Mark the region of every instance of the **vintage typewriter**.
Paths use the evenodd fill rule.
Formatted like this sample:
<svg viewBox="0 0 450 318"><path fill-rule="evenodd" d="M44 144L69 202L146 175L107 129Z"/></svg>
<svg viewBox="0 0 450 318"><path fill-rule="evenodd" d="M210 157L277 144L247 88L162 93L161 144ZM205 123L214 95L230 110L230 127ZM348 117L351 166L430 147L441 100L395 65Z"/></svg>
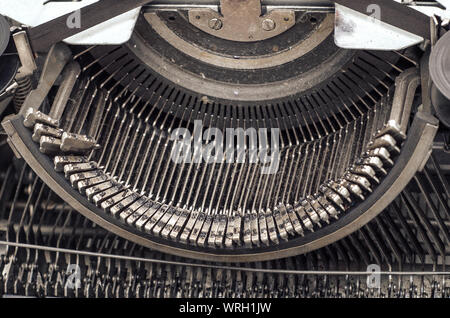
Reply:
<svg viewBox="0 0 450 318"><path fill-rule="evenodd" d="M371 297L450 297L450 149L450 35L449 31L450 1L338 0L108 0L56 1L34 0L0 0L0 297L191 297L195 298L264 297L366 298Z"/></svg>

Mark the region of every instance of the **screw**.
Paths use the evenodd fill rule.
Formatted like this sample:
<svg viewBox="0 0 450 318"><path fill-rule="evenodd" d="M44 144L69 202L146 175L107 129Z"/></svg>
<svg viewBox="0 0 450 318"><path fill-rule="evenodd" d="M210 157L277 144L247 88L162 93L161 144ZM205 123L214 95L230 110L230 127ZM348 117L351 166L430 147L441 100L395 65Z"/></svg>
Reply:
<svg viewBox="0 0 450 318"><path fill-rule="evenodd" d="M262 28L266 31L271 31L275 29L276 25L276 23L271 19L264 19L262 23Z"/></svg>
<svg viewBox="0 0 450 318"><path fill-rule="evenodd" d="M220 19L216 18L214 18L210 20L208 24L210 28L214 30L218 30L222 29L223 25L223 23Z"/></svg>

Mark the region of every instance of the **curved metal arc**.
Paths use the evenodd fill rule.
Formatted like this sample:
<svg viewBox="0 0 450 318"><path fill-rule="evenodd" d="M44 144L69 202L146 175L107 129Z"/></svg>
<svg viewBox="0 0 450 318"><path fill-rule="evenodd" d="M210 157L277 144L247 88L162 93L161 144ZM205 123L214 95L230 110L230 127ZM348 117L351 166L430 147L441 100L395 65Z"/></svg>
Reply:
<svg viewBox="0 0 450 318"><path fill-rule="evenodd" d="M428 158L433 140L437 131L438 125L437 119L430 115L421 112L417 113L402 151L390 173L367 199L354 208L333 224L302 238L296 239L258 253L245 251L240 254L234 254L230 251L221 251L207 250L207 252L198 249L192 250L186 249L179 245L166 245L164 240L151 237L144 237L122 226L119 221L111 218L107 219L94 211L95 207L69 185L64 178L53 169L51 160L39 152L38 147L34 144L28 131L23 125L23 117L18 115L8 119L2 123L9 137L9 140L17 151L46 184L69 204L83 215L102 227L136 243L159 251L180 256L218 262L243 262L268 260L293 256L323 247L352 233L362 227L385 209L405 187Z"/></svg>

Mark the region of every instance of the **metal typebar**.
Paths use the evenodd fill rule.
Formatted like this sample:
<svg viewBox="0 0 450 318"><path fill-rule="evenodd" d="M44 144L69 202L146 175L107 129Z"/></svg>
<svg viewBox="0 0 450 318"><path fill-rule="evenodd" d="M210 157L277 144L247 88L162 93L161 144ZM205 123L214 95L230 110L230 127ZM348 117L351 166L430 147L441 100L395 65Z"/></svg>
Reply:
<svg viewBox="0 0 450 318"><path fill-rule="evenodd" d="M187 250L174 246L164 245L158 237L144 236L140 235L136 232L130 232L125 224L121 223L111 215L99 213L97 206L90 202L78 191L71 187L63 175L55 171L53 162L49 158L42 154L31 137L31 133L25 126L21 114L5 120L2 124L13 146L24 159L46 184L76 210L102 227L140 245L163 252L185 257L203 259L203 260L229 262L231 258L235 262L261 261L271 259L275 254L279 257L288 257L325 246L328 242L330 234L303 246L288 246L250 255L228 251L222 253L215 250L207 253L200 250ZM438 121L433 117L422 112L418 112L411 126L407 139L403 145L401 153L390 173L365 201L356 206L353 214L349 217L338 220L335 224L343 225L341 229L333 233L338 240L349 234L355 225L363 225L386 208L386 207L412 179L417 170L421 169L428 158L429 150L438 128ZM327 227L316 231L317 235L321 235L321 231L327 231ZM112 183L105 184L112 189ZM82 169L90 169L85 164Z"/></svg>

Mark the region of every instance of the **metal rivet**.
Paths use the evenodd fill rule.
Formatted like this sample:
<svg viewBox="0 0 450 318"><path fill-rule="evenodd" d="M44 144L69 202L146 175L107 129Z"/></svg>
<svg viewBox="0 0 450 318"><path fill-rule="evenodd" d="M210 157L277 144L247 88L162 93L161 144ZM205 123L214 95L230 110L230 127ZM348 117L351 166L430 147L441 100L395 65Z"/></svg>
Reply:
<svg viewBox="0 0 450 318"><path fill-rule="evenodd" d="M266 31L271 31L275 29L276 25L274 21L275 20L269 19L265 19L262 23L262 28Z"/></svg>
<svg viewBox="0 0 450 318"><path fill-rule="evenodd" d="M219 30L223 27L223 23L220 19L216 18L214 18L210 20L208 24L211 29L215 30Z"/></svg>

